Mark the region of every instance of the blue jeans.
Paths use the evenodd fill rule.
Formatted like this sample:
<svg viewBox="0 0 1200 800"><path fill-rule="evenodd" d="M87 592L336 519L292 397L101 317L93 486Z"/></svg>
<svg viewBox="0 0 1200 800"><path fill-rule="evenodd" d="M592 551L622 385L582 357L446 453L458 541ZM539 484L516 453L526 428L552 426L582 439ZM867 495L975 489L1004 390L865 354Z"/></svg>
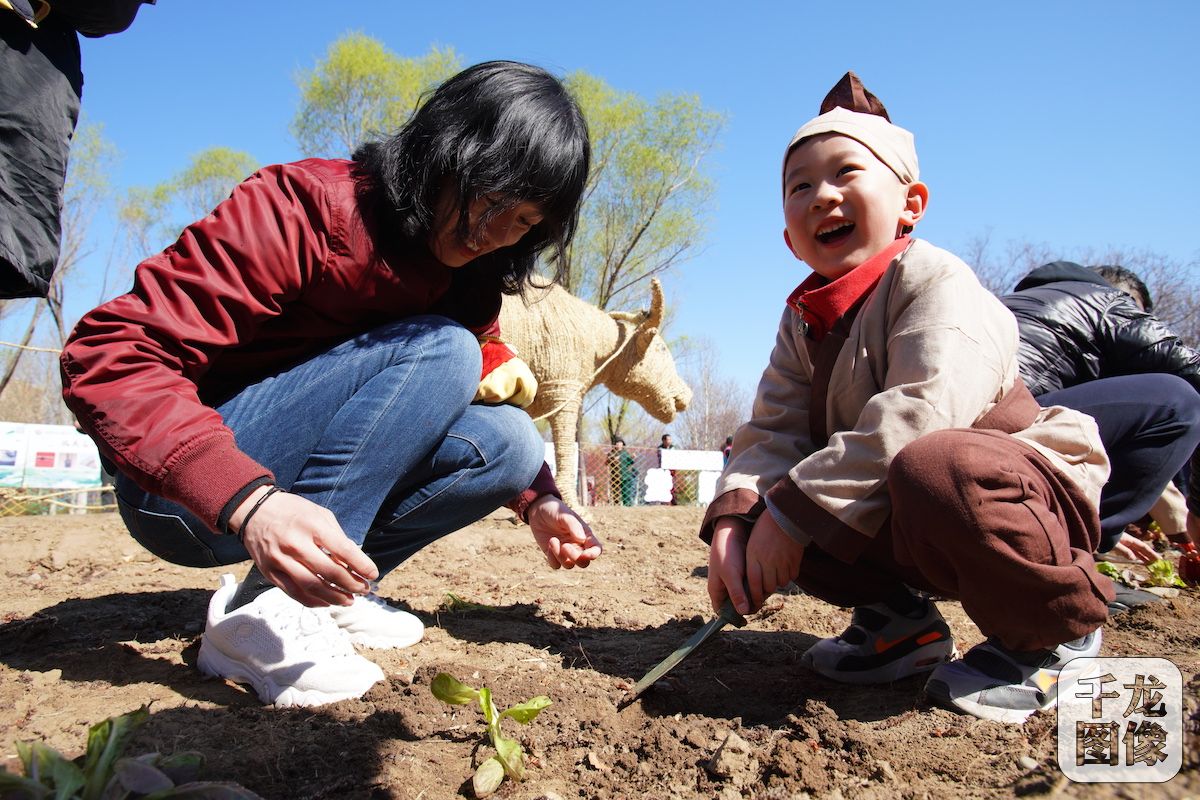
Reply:
<svg viewBox="0 0 1200 800"><path fill-rule="evenodd" d="M419 316L381 326L248 387L217 407L240 449L274 472L278 486L332 510L348 537L360 545L384 575L426 545L485 516L529 487L544 461L544 445L529 416L515 407L471 405L481 370L480 347L473 333L441 316ZM160 558L187 566L216 566L247 560L249 555L235 536L217 535L183 507L142 490L120 474L115 481L121 515L134 538Z"/></svg>
<svg viewBox="0 0 1200 800"><path fill-rule="evenodd" d="M1111 474L1102 491L1099 512L1102 535L1099 552L1111 550L1119 540L1126 525L1143 518L1167 485L1187 462L1200 441L1200 394L1182 378L1167 373L1148 373L1098 379L1038 396L1036 401L1043 406L1060 405L1083 412L1094 418L1111 463Z"/></svg>

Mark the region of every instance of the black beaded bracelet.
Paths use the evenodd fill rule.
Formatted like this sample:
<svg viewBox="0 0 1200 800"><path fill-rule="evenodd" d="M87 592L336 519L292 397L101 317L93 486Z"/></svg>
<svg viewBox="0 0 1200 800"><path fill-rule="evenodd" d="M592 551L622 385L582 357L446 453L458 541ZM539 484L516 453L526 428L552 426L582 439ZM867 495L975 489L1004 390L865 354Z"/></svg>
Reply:
<svg viewBox="0 0 1200 800"><path fill-rule="evenodd" d="M236 535L240 541L243 537L244 531L246 530L251 519L254 515L263 505L268 498L275 493L282 491L279 486L271 486L256 502L243 519Z"/></svg>

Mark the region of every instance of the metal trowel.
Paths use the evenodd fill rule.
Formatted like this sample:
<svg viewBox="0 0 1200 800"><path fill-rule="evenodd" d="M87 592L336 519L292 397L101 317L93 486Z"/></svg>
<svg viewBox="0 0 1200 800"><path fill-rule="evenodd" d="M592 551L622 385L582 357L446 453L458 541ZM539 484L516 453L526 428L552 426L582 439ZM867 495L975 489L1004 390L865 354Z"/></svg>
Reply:
<svg viewBox="0 0 1200 800"><path fill-rule="evenodd" d="M659 680L711 636L729 623L740 629L747 624L746 619L735 610L731 600L727 598L716 617L702 627L688 639L677 649L640 679L619 706L620 710L630 704L648 688Z"/></svg>

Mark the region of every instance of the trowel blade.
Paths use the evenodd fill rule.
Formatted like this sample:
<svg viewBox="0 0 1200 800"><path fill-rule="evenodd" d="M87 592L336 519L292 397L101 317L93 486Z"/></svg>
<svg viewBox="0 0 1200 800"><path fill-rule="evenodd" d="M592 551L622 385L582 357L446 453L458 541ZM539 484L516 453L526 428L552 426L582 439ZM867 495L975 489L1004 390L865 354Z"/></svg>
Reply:
<svg viewBox="0 0 1200 800"><path fill-rule="evenodd" d="M660 679L683 660L713 634L728 624L732 624L736 627L743 627L747 621L733 607L731 601L727 599L718 616L707 623L686 640L683 644L647 673L642 679L637 682L621 706L623 708L631 703L647 689Z"/></svg>

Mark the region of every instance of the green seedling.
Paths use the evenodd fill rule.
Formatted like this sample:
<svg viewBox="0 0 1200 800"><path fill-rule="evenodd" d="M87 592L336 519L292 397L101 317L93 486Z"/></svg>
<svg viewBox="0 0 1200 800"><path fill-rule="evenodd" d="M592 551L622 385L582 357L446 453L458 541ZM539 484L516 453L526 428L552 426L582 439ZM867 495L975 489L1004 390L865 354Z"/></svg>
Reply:
<svg viewBox="0 0 1200 800"><path fill-rule="evenodd" d="M1129 570L1121 570L1109 562L1103 561L1097 562L1097 570L1110 578L1133 588L1138 588L1142 585L1157 587L1186 587L1186 583L1182 580L1171 561L1164 559L1159 559L1145 566L1150 576L1145 581L1140 580Z"/></svg>
<svg viewBox="0 0 1200 800"><path fill-rule="evenodd" d="M134 730L148 719L149 709L144 706L136 711L104 720L89 729L86 752L71 761L41 742L17 743L17 751L25 773L24 778L0 769L0 795L7 800L113 800L185 798L199 800L263 800L258 795L235 783L196 781L204 757L198 752L183 752L167 756L156 753L149 753L130 758L121 756Z"/></svg>
<svg viewBox="0 0 1200 800"><path fill-rule="evenodd" d="M1106 561L1098 561L1096 564L1097 571L1115 581L1130 585L1120 570L1113 563Z"/></svg>
<svg viewBox="0 0 1200 800"><path fill-rule="evenodd" d="M481 610L486 611L495 610L490 606L469 601L453 593L447 592L442 606L449 612L460 612Z"/></svg>
<svg viewBox="0 0 1200 800"><path fill-rule="evenodd" d="M460 682L447 673L439 673L432 682L431 691L437 699L452 705L465 705L478 701L483 714L488 735L497 754L482 762L471 780L476 797L487 796L496 790L506 775L517 781L523 780L525 775L524 753L518 741L504 737L501 728L502 721L506 716L521 724L528 724L544 709L552 704L547 696L538 696L499 712L493 701L491 691L486 687L475 689Z"/></svg>
<svg viewBox="0 0 1200 800"><path fill-rule="evenodd" d="M1174 587L1186 587L1185 583L1178 574L1174 566L1169 560L1159 559L1146 566L1151 576L1147 582L1151 586Z"/></svg>

